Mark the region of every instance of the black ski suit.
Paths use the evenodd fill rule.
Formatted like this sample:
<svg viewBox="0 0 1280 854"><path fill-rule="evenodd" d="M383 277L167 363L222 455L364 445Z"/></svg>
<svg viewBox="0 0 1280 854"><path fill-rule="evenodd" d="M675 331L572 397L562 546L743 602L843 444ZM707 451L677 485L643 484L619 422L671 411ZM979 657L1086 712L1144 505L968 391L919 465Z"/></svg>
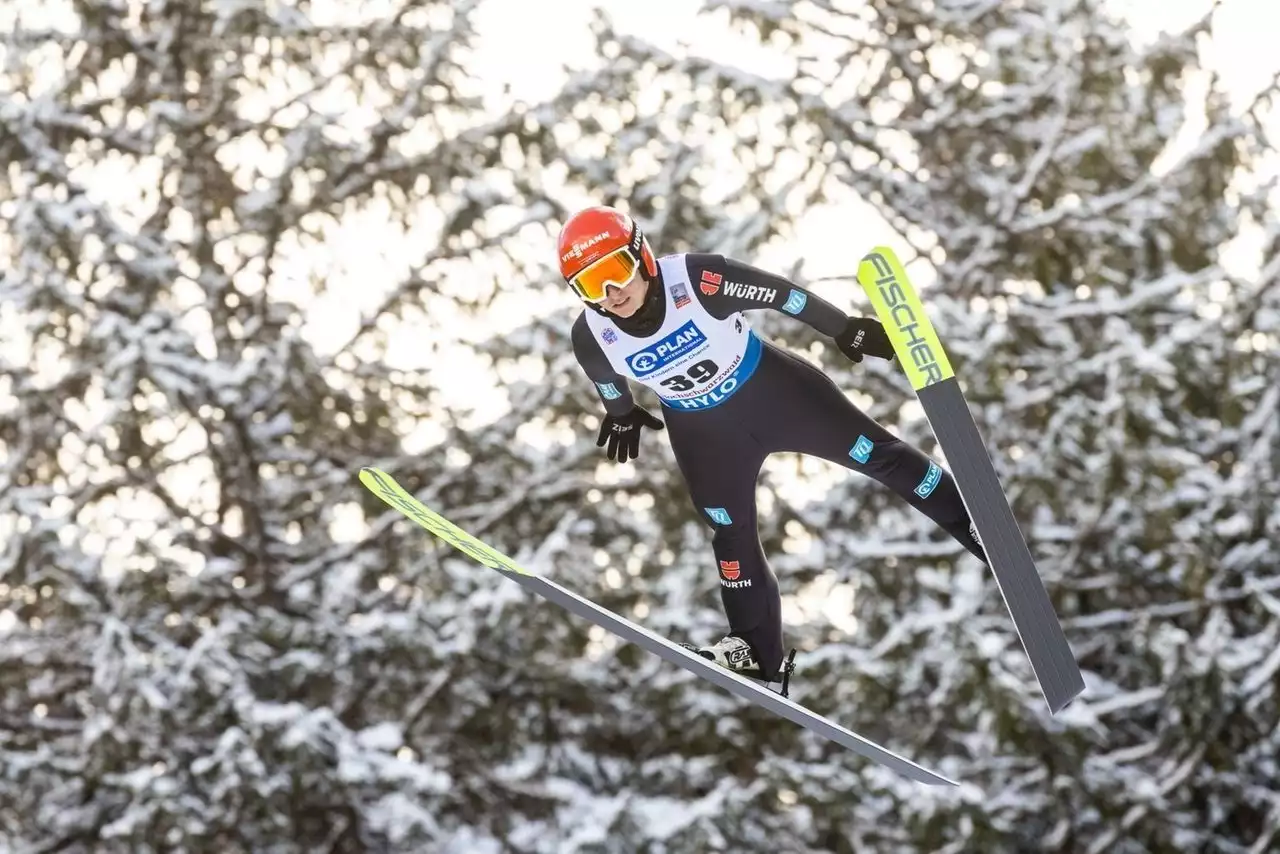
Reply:
<svg viewBox="0 0 1280 854"><path fill-rule="evenodd" d="M758 365L751 377L722 404L697 412L662 406L671 445L695 507L713 533L712 544L719 570L722 600L732 633L749 642L766 678L777 678L784 656L778 583L762 549L757 530L756 487L761 465L771 452L796 452L825 459L878 480L932 520L981 560L986 558L971 532L971 521L951 475L916 448L907 445L854 405L821 370L764 340ZM833 339L843 334L850 319L834 306L788 280L719 255L690 253L685 256L693 295L714 318L724 319L744 310L773 309L787 313ZM572 340L577 360L595 386L609 416L625 417L636 405L625 378L616 372L582 314L573 327ZM667 308L661 280L651 283L644 307L631 318L607 317L627 335L645 337L660 328ZM723 281L722 287L698 288L696 282Z"/></svg>

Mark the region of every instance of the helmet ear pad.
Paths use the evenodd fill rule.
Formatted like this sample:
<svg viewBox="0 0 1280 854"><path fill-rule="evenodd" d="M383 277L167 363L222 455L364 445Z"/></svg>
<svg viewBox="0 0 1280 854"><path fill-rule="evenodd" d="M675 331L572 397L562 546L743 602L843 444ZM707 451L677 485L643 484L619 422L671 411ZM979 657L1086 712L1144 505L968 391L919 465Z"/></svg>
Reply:
<svg viewBox="0 0 1280 854"><path fill-rule="evenodd" d="M642 231L638 223L632 220L632 232L630 238L630 246L632 250L639 258L643 274L648 281L653 282L658 279L658 265L646 235Z"/></svg>
<svg viewBox="0 0 1280 854"><path fill-rule="evenodd" d="M640 254L643 268L647 278L651 281L655 281L658 276L658 265L646 238L643 242Z"/></svg>

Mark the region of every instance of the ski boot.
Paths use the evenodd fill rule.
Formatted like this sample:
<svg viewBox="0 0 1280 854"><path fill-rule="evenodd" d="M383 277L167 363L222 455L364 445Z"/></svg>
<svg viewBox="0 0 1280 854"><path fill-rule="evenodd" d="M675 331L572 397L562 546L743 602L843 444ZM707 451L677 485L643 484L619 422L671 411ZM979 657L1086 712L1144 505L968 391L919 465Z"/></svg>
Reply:
<svg viewBox="0 0 1280 854"><path fill-rule="evenodd" d="M741 638L733 635L728 635L716 643L708 646L700 646L682 642L680 646L730 671L762 683L767 686L771 683L763 677L759 664L749 644ZM781 678L781 688L778 692L783 698L788 696L790 674L794 671L794 660L796 652L793 648L780 668Z"/></svg>

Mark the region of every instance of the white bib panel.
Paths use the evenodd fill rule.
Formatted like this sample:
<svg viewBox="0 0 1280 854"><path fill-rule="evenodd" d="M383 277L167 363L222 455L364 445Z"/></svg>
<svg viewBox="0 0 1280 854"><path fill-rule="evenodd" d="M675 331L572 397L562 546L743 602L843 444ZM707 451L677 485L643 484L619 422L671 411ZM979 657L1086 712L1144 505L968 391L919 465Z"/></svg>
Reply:
<svg viewBox="0 0 1280 854"><path fill-rule="evenodd" d="M652 336L633 337L620 330L609 318L592 311L584 313L588 326L599 342L615 371L652 389L667 407L680 410L698 410L713 407L727 399L751 377L759 362L762 344L739 311L722 320L710 315L693 295L684 253L658 258L667 306L663 324Z"/></svg>

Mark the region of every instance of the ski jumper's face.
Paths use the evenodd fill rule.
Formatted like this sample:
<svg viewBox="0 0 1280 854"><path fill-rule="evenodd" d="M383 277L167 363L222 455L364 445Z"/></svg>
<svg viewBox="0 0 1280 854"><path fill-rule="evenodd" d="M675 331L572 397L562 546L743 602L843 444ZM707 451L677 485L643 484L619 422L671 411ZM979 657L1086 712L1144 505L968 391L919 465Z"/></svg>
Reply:
<svg viewBox="0 0 1280 854"><path fill-rule="evenodd" d="M622 288L610 287L606 290L608 294L604 302L600 304L602 308L614 315L623 318L631 317L640 309L644 302L647 294L648 281L642 276L638 268L628 284Z"/></svg>

